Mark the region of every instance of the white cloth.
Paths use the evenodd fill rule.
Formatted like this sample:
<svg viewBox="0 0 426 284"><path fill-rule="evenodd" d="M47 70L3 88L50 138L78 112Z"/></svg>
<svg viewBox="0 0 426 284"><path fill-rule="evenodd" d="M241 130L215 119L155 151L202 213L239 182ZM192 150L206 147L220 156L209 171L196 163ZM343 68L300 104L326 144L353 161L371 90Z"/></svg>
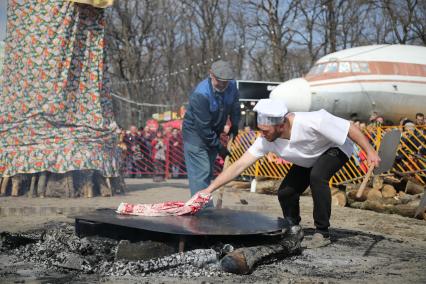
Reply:
<svg viewBox="0 0 426 284"><path fill-rule="evenodd" d="M283 117L288 113L288 109L285 103L282 99L261 99L256 105L253 110L257 113L257 121L258 125L275 125L279 124L283 122Z"/></svg>
<svg viewBox="0 0 426 284"><path fill-rule="evenodd" d="M282 158L297 165L308 168L313 166L316 160L326 151L332 147L337 147L343 151L349 158L352 154L353 148L353 142L347 137L350 125L349 121L332 115L324 110L312 112L295 112L291 132L291 136L289 140L279 138L272 142L267 141L264 137L258 137L252 146L247 150L256 157L260 158L269 152L273 152Z"/></svg>

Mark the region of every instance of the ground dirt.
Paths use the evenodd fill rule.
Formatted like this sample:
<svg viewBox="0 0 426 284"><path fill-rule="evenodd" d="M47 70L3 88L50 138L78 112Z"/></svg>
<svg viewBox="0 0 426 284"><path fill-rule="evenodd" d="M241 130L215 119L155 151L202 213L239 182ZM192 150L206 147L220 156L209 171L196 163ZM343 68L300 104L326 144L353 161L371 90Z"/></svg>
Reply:
<svg viewBox="0 0 426 284"><path fill-rule="evenodd" d="M24 261L12 261L13 256L0 251L0 282L5 283L16 282L51 283L86 282L125 283L170 283L178 281L184 283L338 283L351 283L367 282L378 283L426 283L426 221L356 209L333 207L331 225L332 245L317 249L304 249L301 254L258 266L252 274L242 276L227 274L209 276L185 275L176 278L164 273L156 273L143 276L113 276L103 277L98 275L59 271L53 268L41 270L31 263ZM23 232L43 228L47 222L54 223L64 222L73 223L69 215L80 214L98 208L116 208L120 202L143 203L153 203L172 200L185 200L189 198L189 193L187 180L181 179L171 180L161 183L155 183L148 179L127 179L128 190L126 194L107 198L98 197L89 199L28 198L24 197L0 197L0 232ZM223 200L223 207L232 209L256 211L273 216L282 216L276 196L259 194L242 191L240 198L226 191ZM312 201L310 196L301 196L302 225L308 238L313 232ZM237 198L247 199L248 205L242 205Z"/></svg>

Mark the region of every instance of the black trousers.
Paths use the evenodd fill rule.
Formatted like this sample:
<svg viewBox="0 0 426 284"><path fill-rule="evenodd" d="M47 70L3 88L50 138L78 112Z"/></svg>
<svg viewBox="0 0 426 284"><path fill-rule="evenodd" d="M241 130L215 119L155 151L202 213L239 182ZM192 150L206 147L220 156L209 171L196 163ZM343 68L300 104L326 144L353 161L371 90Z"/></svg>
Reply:
<svg viewBox="0 0 426 284"><path fill-rule="evenodd" d="M327 230L330 225L329 221L331 213L331 194L329 186L329 181L334 174L348 161L348 157L338 148L331 148L322 154L311 168L306 168L295 165L292 166L279 188L278 193L278 197L284 216L297 225L301 221L300 214L299 199L301 194L310 186L314 205L313 213L314 223L318 230Z"/></svg>

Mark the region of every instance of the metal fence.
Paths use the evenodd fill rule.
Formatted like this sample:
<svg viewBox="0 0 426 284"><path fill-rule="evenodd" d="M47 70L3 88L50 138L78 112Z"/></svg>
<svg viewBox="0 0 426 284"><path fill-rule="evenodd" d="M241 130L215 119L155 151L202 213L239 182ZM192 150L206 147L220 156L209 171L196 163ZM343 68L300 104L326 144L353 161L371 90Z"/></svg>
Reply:
<svg viewBox="0 0 426 284"><path fill-rule="evenodd" d="M156 175L162 175L166 178L183 178L187 176L183 147L183 140L179 137L175 139L168 138L164 138L164 159L159 159L156 154L159 149L155 148L156 143L151 139L146 139L142 137L136 136L132 139L126 138L121 144L120 150L121 160L121 173L126 177L148 177ZM215 175L219 174L222 170L224 164L224 160L218 156L215 161L214 168Z"/></svg>
<svg viewBox="0 0 426 284"><path fill-rule="evenodd" d="M156 167L155 154L150 141L148 142L140 139L129 143L123 159L123 173L127 176L148 176L158 174L164 174L165 177L170 178L186 177L186 168L184 160L183 147L181 139L176 147L172 140L166 140L165 160ZM425 155L426 147L426 126L419 126L410 130L395 126L390 127L377 127L369 128L364 133L374 147L379 150L382 137L388 131L392 129L399 128L402 132L402 136L395 163L391 171L402 173L412 174L420 183L425 184L426 182L425 170L426 166L426 159ZM356 144L354 147L354 153L345 166L334 175L330 181L330 185L338 185L344 183L356 183L361 182L362 178L366 173L368 168L366 164L366 155ZM274 153L270 153L260 159L253 165L242 173L243 176L281 178L285 176L289 170L292 164L278 157ZM243 155L252 144L260 133L252 131L250 132L240 132L231 146L230 164L234 162ZM223 166L223 161L219 156L216 160L214 168L215 174L221 173Z"/></svg>
<svg viewBox="0 0 426 284"><path fill-rule="evenodd" d="M402 132L402 136L395 163L391 171L402 173L412 174L420 183L425 184L426 182L425 170L426 166L426 158L425 154L426 148L426 126L418 126L411 130L404 129L398 126L390 127L370 127L364 133L374 147L379 150L382 137L388 131L392 129L399 128ZM332 178L330 182L332 185L336 185L348 182L355 183L361 182L362 178L366 173L368 169L366 162L366 154L356 145L354 145L354 153L350 159L341 170L338 171ZM278 157L274 153L270 153L259 160L252 166L245 171L242 175L257 176L261 176L275 178L281 178L285 176L289 170L292 164ZM239 139L231 146L232 154L230 161L233 162L243 155L260 133L239 133Z"/></svg>

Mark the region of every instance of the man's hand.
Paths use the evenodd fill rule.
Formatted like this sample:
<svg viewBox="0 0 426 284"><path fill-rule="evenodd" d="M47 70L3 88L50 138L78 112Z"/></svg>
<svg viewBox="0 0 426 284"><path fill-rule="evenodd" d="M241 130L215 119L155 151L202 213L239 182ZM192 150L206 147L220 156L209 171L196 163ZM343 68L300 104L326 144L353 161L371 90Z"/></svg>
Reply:
<svg viewBox="0 0 426 284"><path fill-rule="evenodd" d="M227 148L222 145L219 146L218 154L224 159L227 158L225 157L231 154L228 150Z"/></svg>
<svg viewBox="0 0 426 284"><path fill-rule="evenodd" d="M367 162L370 168L370 166L378 167L381 161L381 160L377 152L375 151L369 151L371 152L367 153Z"/></svg>
<svg viewBox="0 0 426 284"><path fill-rule="evenodd" d="M211 189L207 188L204 189L199 191L196 193L207 194L212 194L213 191Z"/></svg>

